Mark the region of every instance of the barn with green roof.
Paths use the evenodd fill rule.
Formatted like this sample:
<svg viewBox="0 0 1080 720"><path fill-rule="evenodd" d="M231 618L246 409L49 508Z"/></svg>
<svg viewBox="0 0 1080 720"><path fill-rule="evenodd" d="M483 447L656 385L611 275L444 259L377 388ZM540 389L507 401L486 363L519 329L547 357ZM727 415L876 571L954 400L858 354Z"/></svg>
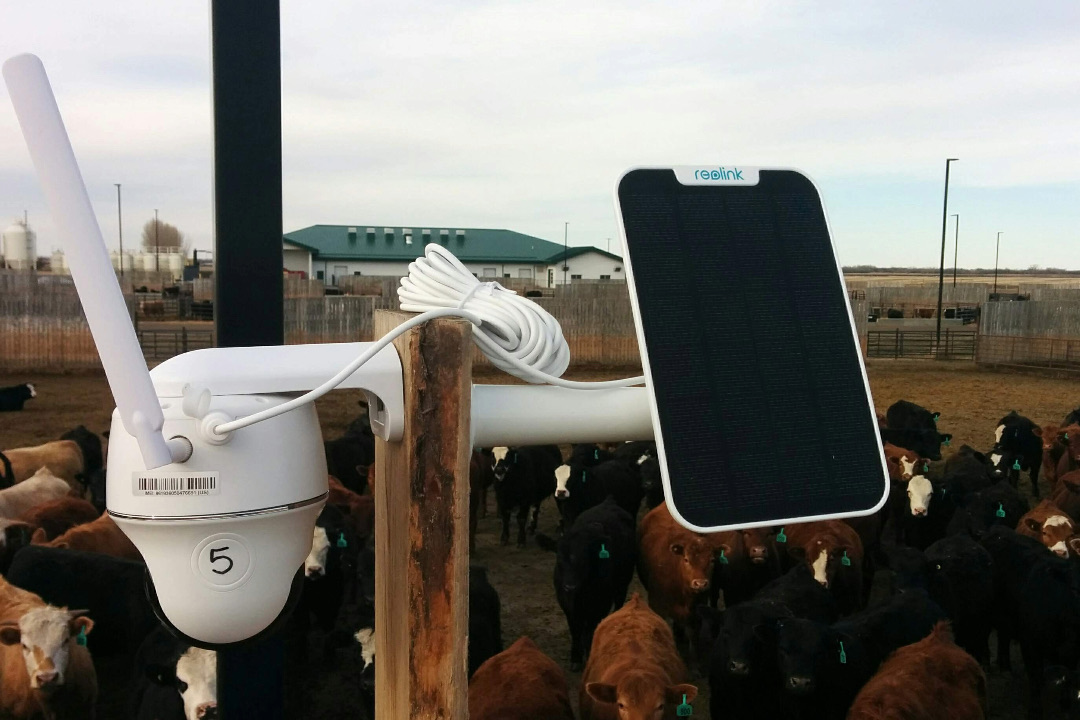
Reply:
<svg viewBox="0 0 1080 720"><path fill-rule="evenodd" d="M341 277L357 275L401 276L407 274L409 263L422 255L427 244L437 243L453 252L476 276L485 278L531 280L541 287L550 287L575 280L625 280L623 264L619 256L595 247L569 247L511 230L444 227L413 227L374 225L316 225L283 234L284 268L291 272L301 272L335 286Z"/></svg>

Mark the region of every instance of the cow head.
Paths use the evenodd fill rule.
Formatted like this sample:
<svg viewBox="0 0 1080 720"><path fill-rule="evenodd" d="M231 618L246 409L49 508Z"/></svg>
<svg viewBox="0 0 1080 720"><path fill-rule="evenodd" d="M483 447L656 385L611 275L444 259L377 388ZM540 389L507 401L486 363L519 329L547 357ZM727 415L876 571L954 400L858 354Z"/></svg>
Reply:
<svg viewBox="0 0 1080 720"><path fill-rule="evenodd" d="M741 531L741 537L745 554L751 563L758 565L765 565L776 556L775 531L770 528L754 528Z"/></svg>
<svg viewBox="0 0 1080 720"><path fill-rule="evenodd" d="M792 546L788 548L789 555L808 564L816 581L824 587L828 588L833 583L840 568L845 567L850 567L862 560L856 556L857 549L842 541L837 537L828 533L815 536L805 547Z"/></svg>
<svg viewBox="0 0 1080 720"><path fill-rule="evenodd" d="M739 677L752 676L759 673L773 662L775 657L776 625L778 618L791 617L791 611L780 603L768 601L737 604L723 611L722 629L719 635L719 652L713 651L720 665L717 669L728 675Z"/></svg>
<svg viewBox="0 0 1080 720"><path fill-rule="evenodd" d="M510 467L512 458L516 455L511 453L509 447L496 447L492 449L493 471L496 481L500 482L505 479Z"/></svg>
<svg viewBox="0 0 1080 720"><path fill-rule="evenodd" d="M201 648L189 647L178 659L175 673L176 687L183 701L186 720L216 720L218 716L216 692L216 675L217 661L215 652Z"/></svg>
<svg viewBox="0 0 1080 720"><path fill-rule="evenodd" d="M570 492L567 486L571 470L570 465L564 464L555 469L555 476L557 485L555 495L556 499L565 499L570 497Z"/></svg>
<svg viewBox="0 0 1080 720"><path fill-rule="evenodd" d="M633 670L620 676L617 684L599 683L593 682L586 685L586 691L591 698L598 703L615 706L619 720L662 720L667 716L666 711L667 707L692 702L697 696L697 686L687 684L669 685L656 673L638 670Z"/></svg>
<svg viewBox="0 0 1080 720"><path fill-rule="evenodd" d="M359 644L361 649L361 657L363 661L363 670L366 670L374 662L375 656L375 639L374 628L369 627L361 629L355 633L354 637Z"/></svg>
<svg viewBox="0 0 1080 720"><path fill-rule="evenodd" d="M819 681L817 674L820 669L839 664L842 640L840 635L828 625L810 620L793 618L783 618L776 623L777 664L781 675L782 686L786 692L793 694L805 694L813 692L817 687Z"/></svg>
<svg viewBox="0 0 1080 720"><path fill-rule="evenodd" d="M678 537L669 544L669 551L681 559L679 565L683 586L696 593L708 590L714 559L713 548L701 537L687 533Z"/></svg>
<svg viewBox="0 0 1080 720"><path fill-rule="evenodd" d="M1070 458L1076 462L1080 462L1080 426L1075 425L1071 425L1061 429L1060 436L1061 440L1066 447Z"/></svg>
<svg viewBox="0 0 1080 720"><path fill-rule="evenodd" d="M1063 515L1054 515L1047 518L1041 523L1036 519L1031 517L1024 518L1024 522L1028 530L1034 533L1038 533L1040 541L1050 550L1061 557L1068 557L1069 553L1067 542L1073 535L1073 523L1069 518Z"/></svg>
<svg viewBox="0 0 1080 720"><path fill-rule="evenodd" d="M922 475L917 475L910 480L907 484L907 493L909 501L909 508L912 515L918 517L924 517L928 515L931 500L933 495L934 489L929 479Z"/></svg>
<svg viewBox="0 0 1080 720"><path fill-rule="evenodd" d="M313 529L313 542L308 555L305 560L305 577L313 579L324 577L331 566L336 566L340 559L341 549L349 546L345 531L344 516L335 506L327 505L322 510Z"/></svg>
<svg viewBox="0 0 1080 720"><path fill-rule="evenodd" d="M1057 448L1062 446L1061 430L1060 426L1053 424L1048 424L1041 427L1035 426L1032 430L1033 434L1040 438L1042 444L1043 452L1048 453L1053 451Z"/></svg>
<svg viewBox="0 0 1080 720"><path fill-rule="evenodd" d="M305 570L305 576L309 578L323 577L325 575L329 552L331 543L326 528L316 525L313 532L313 541L310 552L304 562Z"/></svg>
<svg viewBox="0 0 1080 720"><path fill-rule="evenodd" d="M36 394L37 396L35 385L32 383L26 383L26 387L29 393L29 398L36 398Z"/></svg>
<svg viewBox="0 0 1080 720"><path fill-rule="evenodd" d="M32 688L49 691L64 684L70 654L78 637L85 637L93 627L93 621L83 615L84 610L71 611L46 605L29 610L15 622L0 624L0 644L11 645L21 644L27 674Z"/></svg>

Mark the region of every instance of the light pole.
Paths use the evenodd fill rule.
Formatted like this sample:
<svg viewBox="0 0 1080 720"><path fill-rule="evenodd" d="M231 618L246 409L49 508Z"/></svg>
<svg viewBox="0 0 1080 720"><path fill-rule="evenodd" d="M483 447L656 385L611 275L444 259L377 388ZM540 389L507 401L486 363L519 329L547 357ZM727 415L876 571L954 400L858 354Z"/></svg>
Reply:
<svg viewBox="0 0 1080 720"><path fill-rule="evenodd" d="M959 221L959 214L954 214L951 216L956 217L954 245L954 257L953 280L953 287L956 288L957 274L958 241Z"/></svg>
<svg viewBox="0 0 1080 720"><path fill-rule="evenodd" d="M941 332L943 289L945 247L946 239L949 175L950 163L959 160L955 158L947 158L946 163L943 215L942 236L939 271L939 280L937 314L935 355L940 348Z"/></svg>
<svg viewBox="0 0 1080 720"><path fill-rule="evenodd" d="M997 294L998 276L998 268L1000 244L1000 237L1003 233L1003 231L998 231L997 235L995 257L995 262L994 283L993 292Z"/></svg>
<svg viewBox="0 0 1080 720"><path fill-rule="evenodd" d="M155 272L160 273L160 259L158 239L159 222L158 221L158 209L155 209L155 225L154 227L155 231L154 235L155 249Z"/></svg>
<svg viewBox="0 0 1080 720"><path fill-rule="evenodd" d="M563 263L564 285L568 284L567 283L568 259L568 220L564 224L564 259Z"/></svg>
<svg viewBox="0 0 1080 720"><path fill-rule="evenodd" d="M117 189L118 205L118 223L119 245L119 269L121 277L124 277L123 255L122 232L122 213L121 190L121 183L114 183Z"/></svg>

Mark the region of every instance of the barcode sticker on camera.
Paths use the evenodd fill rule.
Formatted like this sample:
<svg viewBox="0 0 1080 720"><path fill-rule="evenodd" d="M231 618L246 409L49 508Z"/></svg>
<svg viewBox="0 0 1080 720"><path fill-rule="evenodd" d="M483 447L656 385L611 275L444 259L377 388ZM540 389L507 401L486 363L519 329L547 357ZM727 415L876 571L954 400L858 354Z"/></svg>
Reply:
<svg viewBox="0 0 1080 720"><path fill-rule="evenodd" d="M219 478L217 472L192 472L188 473L149 474L143 473L133 473L133 494L140 496L199 496L220 494Z"/></svg>

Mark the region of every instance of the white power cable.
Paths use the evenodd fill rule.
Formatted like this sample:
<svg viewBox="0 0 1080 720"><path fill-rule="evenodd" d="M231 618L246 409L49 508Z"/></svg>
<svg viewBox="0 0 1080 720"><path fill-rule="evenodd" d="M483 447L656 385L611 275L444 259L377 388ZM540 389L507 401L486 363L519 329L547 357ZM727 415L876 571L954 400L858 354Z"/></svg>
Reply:
<svg viewBox="0 0 1080 720"><path fill-rule="evenodd" d="M558 321L539 305L494 282L480 283L452 253L439 245L429 244L424 255L410 264L408 276L402 278L398 292L401 310L421 313L396 327L372 345L334 376L318 387L286 403L213 427L213 433L222 435L280 415L317 399L332 390L403 333L431 319L450 316L463 317L471 322L474 341L495 366L528 382L550 384L572 389L589 390L638 385L646 382L643 376L610 381L588 382L566 380L560 377L569 365L570 352Z"/></svg>

